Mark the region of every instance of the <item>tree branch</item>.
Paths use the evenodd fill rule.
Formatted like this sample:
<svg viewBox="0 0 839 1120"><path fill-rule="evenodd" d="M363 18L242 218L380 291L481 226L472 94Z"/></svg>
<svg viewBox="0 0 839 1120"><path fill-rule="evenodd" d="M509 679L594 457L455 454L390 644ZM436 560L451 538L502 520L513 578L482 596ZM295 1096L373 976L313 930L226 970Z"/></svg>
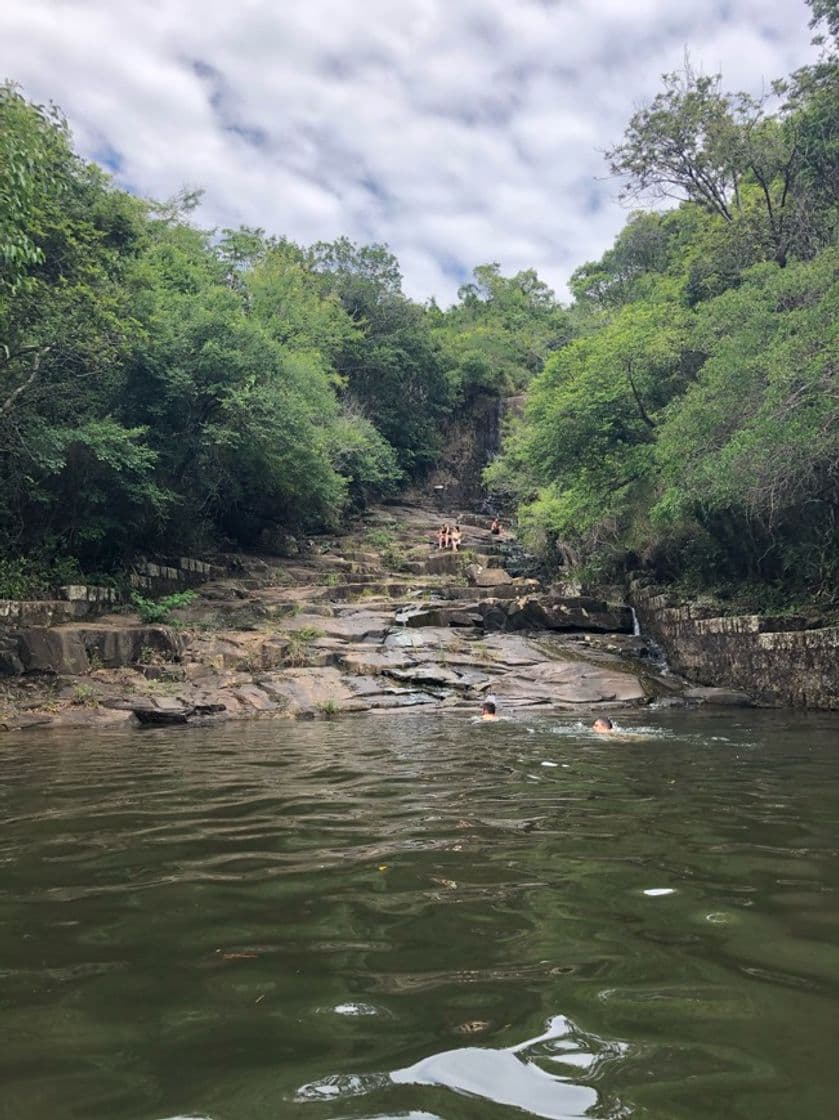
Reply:
<svg viewBox="0 0 839 1120"><path fill-rule="evenodd" d="M631 366L628 362L625 367L630 386L641 416L643 420L651 430L655 430L656 425L647 412L634 381L631 370Z"/></svg>
<svg viewBox="0 0 839 1120"><path fill-rule="evenodd" d="M37 378L42 360L50 350L50 347L46 347L37 351L34 357L29 375L23 382L14 389L0 407L0 417L5 416L11 409L17 397L27 389Z"/></svg>

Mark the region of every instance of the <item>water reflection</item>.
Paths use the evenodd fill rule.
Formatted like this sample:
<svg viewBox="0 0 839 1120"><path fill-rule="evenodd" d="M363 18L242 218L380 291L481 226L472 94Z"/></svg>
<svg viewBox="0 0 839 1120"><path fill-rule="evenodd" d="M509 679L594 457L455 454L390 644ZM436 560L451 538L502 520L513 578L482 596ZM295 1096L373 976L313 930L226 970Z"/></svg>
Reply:
<svg viewBox="0 0 839 1120"><path fill-rule="evenodd" d="M547 1022L544 1033L511 1047L500 1049L468 1047L438 1053L388 1075L334 1075L300 1087L296 1096L299 1101L353 1097L385 1090L390 1085L439 1086L459 1094L480 1098L547 1120L569 1120L594 1115L592 1110L602 1103L598 1090L585 1083L594 1081L601 1075L606 1064L618 1061L629 1048L624 1043L608 1042L579 1030L565 1016L556 1016ZM599 1116L617 1117L627 1115L621 1105L598 1111Z"/></svg>

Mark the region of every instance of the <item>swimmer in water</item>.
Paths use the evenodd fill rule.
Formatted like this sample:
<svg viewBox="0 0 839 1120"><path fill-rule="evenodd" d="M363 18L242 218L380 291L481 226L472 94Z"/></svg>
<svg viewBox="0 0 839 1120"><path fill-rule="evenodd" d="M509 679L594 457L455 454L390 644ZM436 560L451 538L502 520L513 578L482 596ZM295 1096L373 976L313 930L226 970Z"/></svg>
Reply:
<svg viewBox="0 0 839 1120"><path fill-rule="evenodd" d="M606 734L615 732L615 728L613 723L608 717L598 717L592 725L592 730L598 733Z"/></svg>
<svg viewBox="0 0 839 1120"><path fill-rule="evenodd" d="M486 700L482 703L480 718L487 721L494 721L499 718L496 711L496 705L494 701L490 700Z"/></svg>

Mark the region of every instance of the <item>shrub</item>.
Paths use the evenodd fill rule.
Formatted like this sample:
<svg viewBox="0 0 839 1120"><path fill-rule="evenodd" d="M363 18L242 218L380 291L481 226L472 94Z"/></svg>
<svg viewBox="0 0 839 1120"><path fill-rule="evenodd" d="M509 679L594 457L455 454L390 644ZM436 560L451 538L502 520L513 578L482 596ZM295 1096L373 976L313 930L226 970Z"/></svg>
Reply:
<svg viewBox="0 0 839 1120"><path fill-rule="evenodd" d="M196 592L192 590L185 590L168 595L156 601L148 599L137 593L132 594L132 601L142 622L148 624L169 624L173 621L171 616L174 610L188 606L196 597Z"/></svg>

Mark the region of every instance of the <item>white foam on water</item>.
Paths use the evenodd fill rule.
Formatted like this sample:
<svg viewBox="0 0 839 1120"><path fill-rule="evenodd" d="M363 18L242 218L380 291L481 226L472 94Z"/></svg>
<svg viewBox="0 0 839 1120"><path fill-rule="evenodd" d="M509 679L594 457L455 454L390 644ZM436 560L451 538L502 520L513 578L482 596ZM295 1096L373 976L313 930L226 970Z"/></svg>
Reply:
<svg viewBox="0 0 839 1120"><path fill-rule="evenodd" d="M649 897L657 897L671 895L675 893L675 890L671 888L652 888L643 890L643 894Z"/></svg>
<svg viewBox="0 0 839 1120"><path fill-rule="evenodd" d="M349 1002L337 1005L330 1009L336 1014L355 1017L362 1016L374 1016L379 1014L379 1010L370 1004L362 1003Z"/></svg>
<svg viewBox="0 0 839 1120"><path fill-rule="evenodd" d="M547 767L557 767L558 765L557 763L549 761L542 761L540 766Z"/></svg>

